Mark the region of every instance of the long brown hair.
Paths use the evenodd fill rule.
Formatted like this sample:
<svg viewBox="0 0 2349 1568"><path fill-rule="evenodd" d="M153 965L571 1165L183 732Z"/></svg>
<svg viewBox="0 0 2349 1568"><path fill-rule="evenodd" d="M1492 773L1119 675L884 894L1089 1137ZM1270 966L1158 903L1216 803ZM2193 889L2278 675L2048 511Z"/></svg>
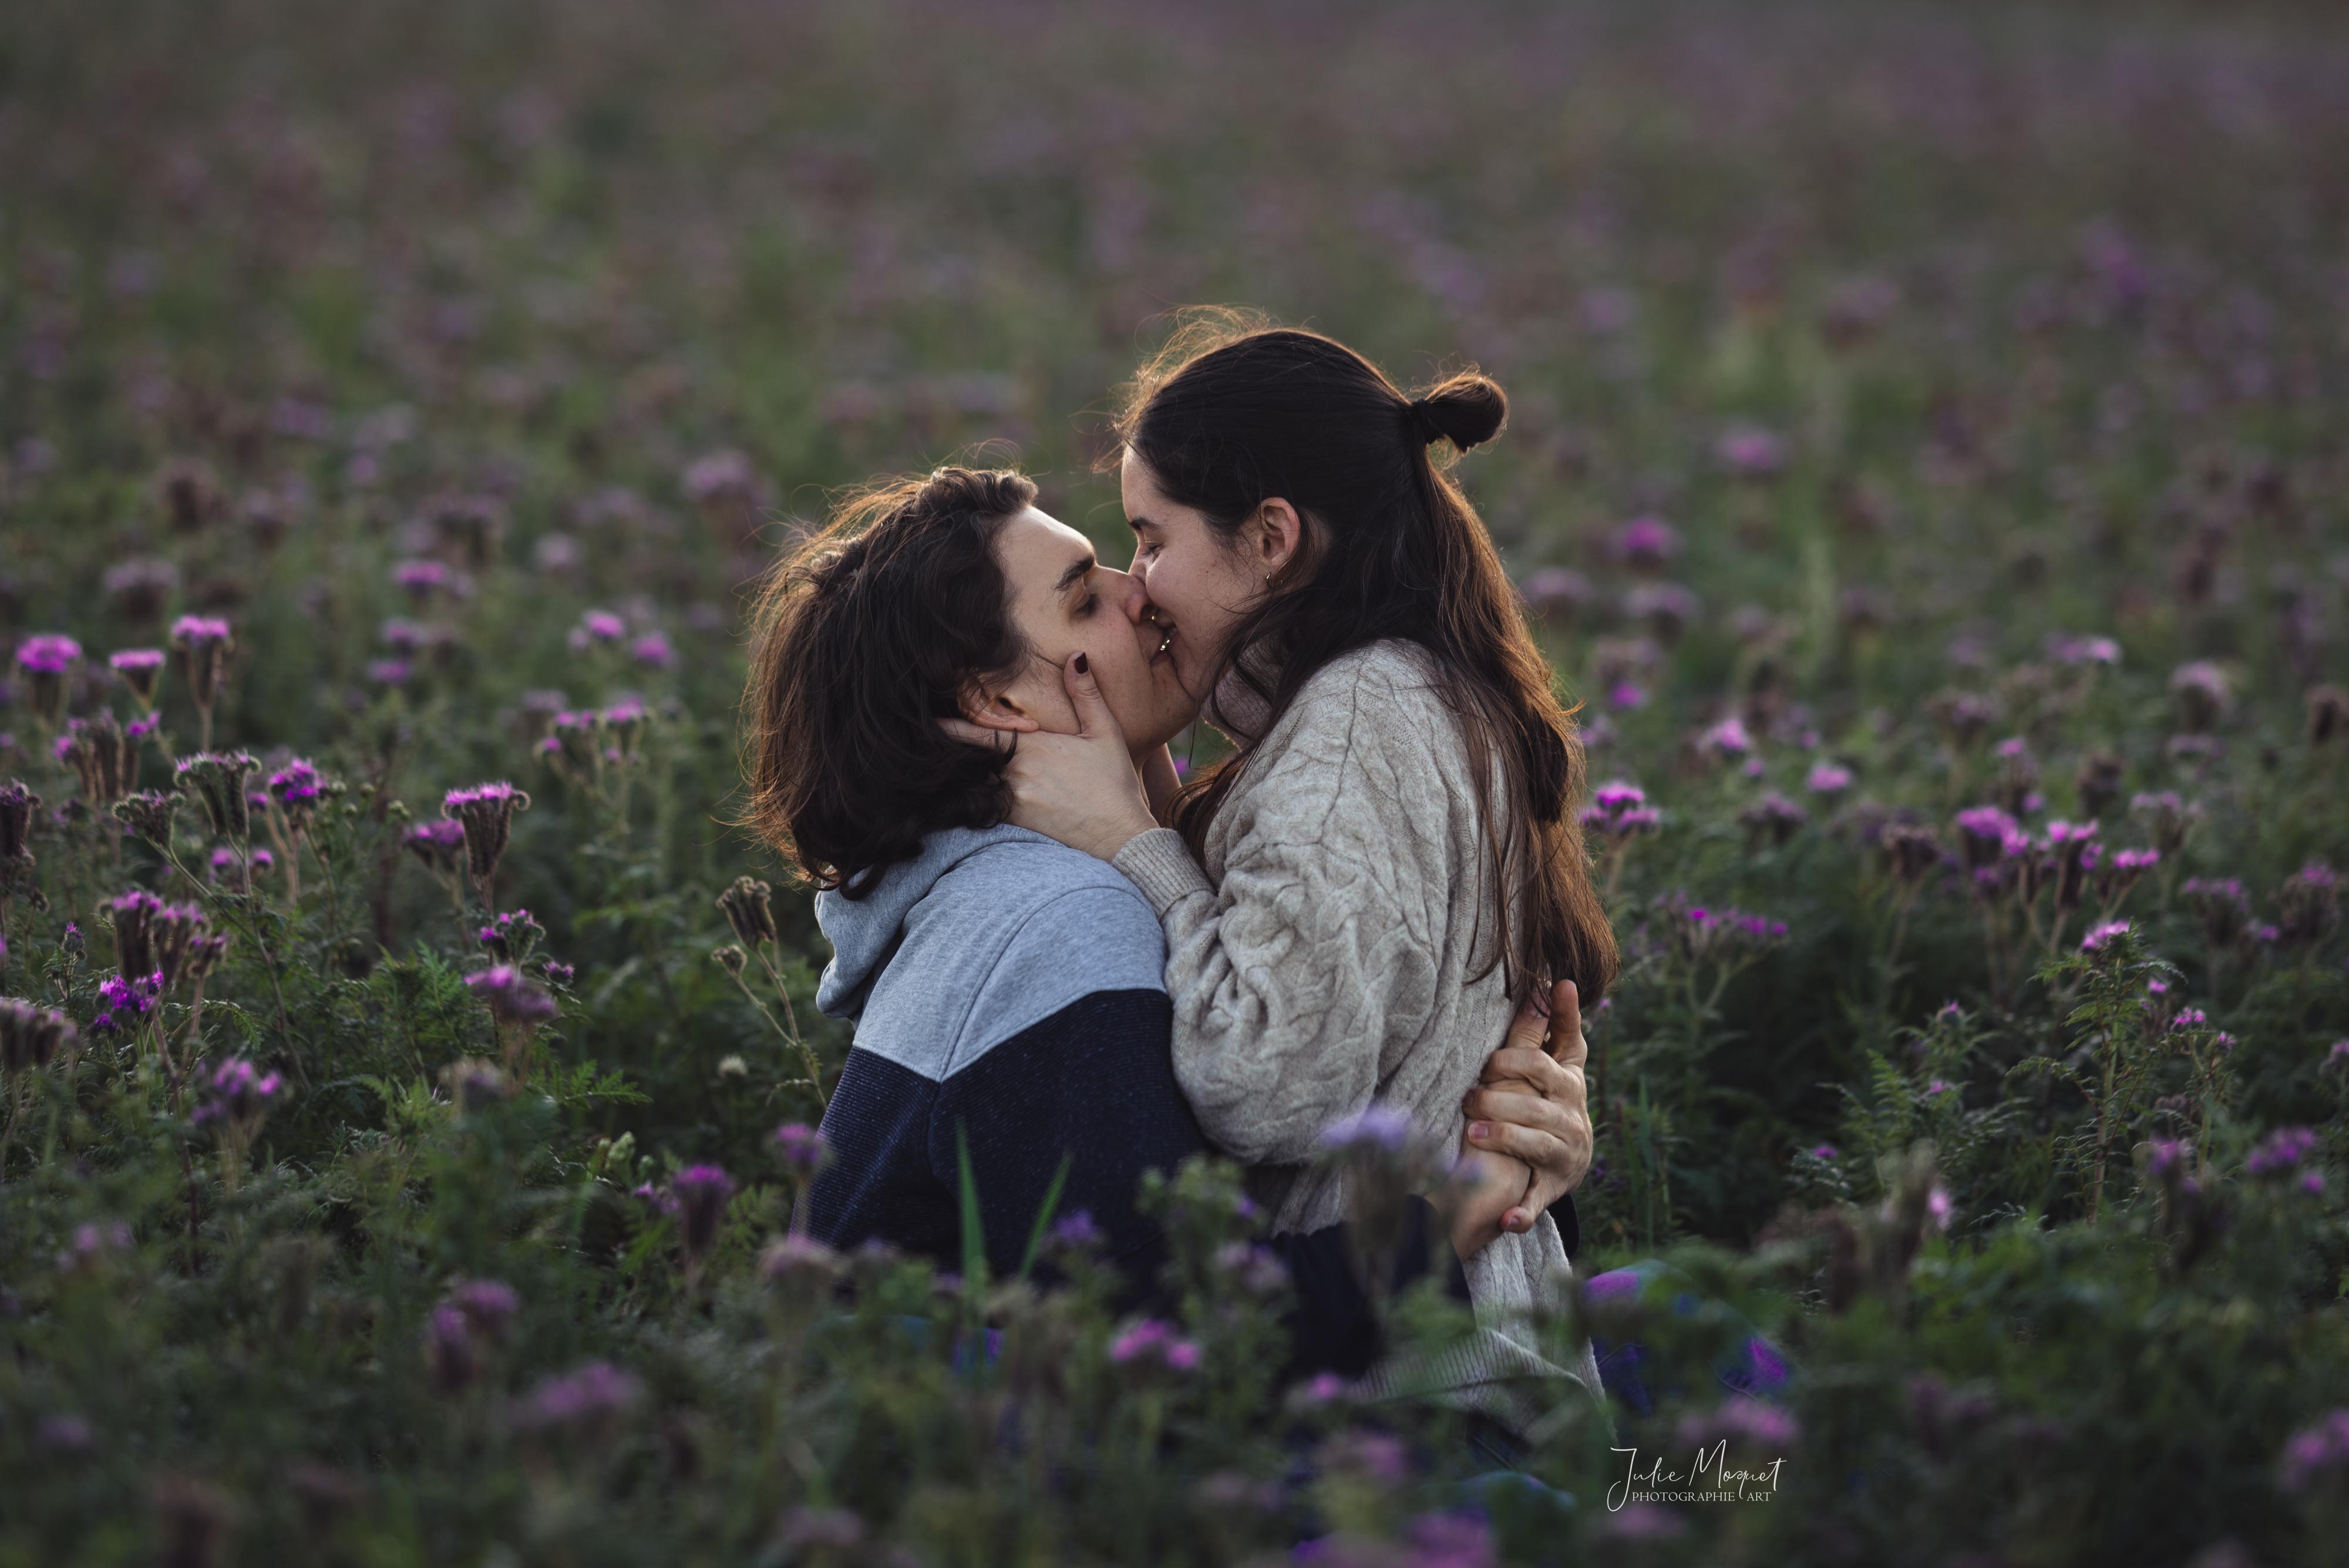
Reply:
<svg viewBox="0 0 2349 1568"><path fill-rule="evenodd" d="M1009 814L1004 757L947 736L936 721L959 713L959 699L972 683L1014 674L1030 652L1009 615L1006 583L993 548L1004 522L1033 503L1035 485L1015 471L943 467L929 474L885 481L843 497L826 526L775 566L761 591L754 612L755 644L744 701L750 791L746 825L797 864L812 883L857 898L872 889L887 867L916 856L926 834L946 826L993 827Z"/></svg>
<svg viewBox="0 0 2349 1568"><path fill-rule="evenodd" d="M1240 311L1193 311L1128 389L1115 429L1172 501L1201 512L1228 543L1268 498L1286 498L1306 522L1309 537L1220 651L1213 680L1235 676L1265 700L1276 722L1313 674L1341 654L1384 639L1409 639L1433 656L1440 696L1463 730L1493 869L1498 936L1494 957L1516 997L1534 976L1575 980L1584 1006L1598 1002L1618 970L1614 933L1589 880L1577 808L1586 783L1583 752L1485 527L1447 471L1457 454L1490 440L1506 421L1506 400L1497 383L1467 370L1411 397L1360 354L1320 334L1275 327ZM1175 824L1195 851L1247 761L1246 751L1188 784L1177 798ZM1506 800L1487 795L1496 757ZM1454 449L1440 462L1430 449L1440 439Z"/></svg>

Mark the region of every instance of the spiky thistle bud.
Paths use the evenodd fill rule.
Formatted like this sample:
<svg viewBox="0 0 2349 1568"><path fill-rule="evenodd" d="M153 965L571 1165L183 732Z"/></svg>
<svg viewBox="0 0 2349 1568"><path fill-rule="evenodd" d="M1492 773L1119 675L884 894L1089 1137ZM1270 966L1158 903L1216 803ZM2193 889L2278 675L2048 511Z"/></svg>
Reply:
<svg viewBox="0 0 2349 1568"><path fill-rule="evenodd" d="M102 711L91 719L69 718L55 744L56 756L76 773L83 797L93 806L107 807L130 791L137 779L139 742L148 731L135 724L127 732L110 711Z"/></svg>
<svg viewBox="0 0 2349 1568"><path fill-rule="evenodd" d="M2349 732L2349 691L2337 685L2323 684L2310 689L2306 694L2306 741L2313 747L2324 746Z"/></svg>
<svg viewBox="0 0 2349 1568"><path fill-rule="evenodd" d="M204 752L181 760L178 765L178 783L182 793L193 793L203 805L215 835L242 846L250 835L250 803L243 781L259 767L256 760L243 752L219 753Z"/></svg>
<svg viewBox="0 0 2349 1568"><path fill-rule="evenodd" d="M14 1075L45 1068L57 1052L72 1043L78 1033L72 1022L57 1010L42 1008L30 1002L13 997L0 999L0 1067Z"/></svg>
<svg viewBox="0 0 2349 1568"><path fill-rule="evenodd" d="M30 867L35 861L28 846L32 815L42 801L19 780L12 780L0 787L0 880L4 880L7 873Z"/></svg>
<svg viewBox="0 0 2349 1568"><path fill-rule="evenodd" d="M191 700L201 714L209 714L219 695L232 637L230 624L222 618L190 615L181 617L172 626L171 639L178 654L182 678L188 688Z"/></svg>
<svg viewBox="0 0 2349 1568"><path fill-rule="evenodd" d="M770 884L746 876L739 877L716 900L744 948L753 950L779 939L771 910Z"/></svg>
<svg viewBox="0 0 2349 1568"><path fill-rule="evenodd" d="M509 843L514 813L530 807L530 795L500 780L450 791L444 796L443 815L461 824L470 876L486 889Z"/></svg>
<svg viewBox="0 0 2349 1568"><path fill-rule="evenodd" d="M142 791L127 796L114 805L112 814L132 836L160 847L168 848L171 843L179 797L174 794L154 791Z"/></svg>
<svg viewBox="0 0 2349 1568"><path fill-rule="evenodd" d="M143 977L156 970L153 921L164 907L161 898L144 889L133 888L109 901L107 907L111 924L119 970L126 977Z"/></svg>
<svg viewBox="0 0 2349 1568"><path fill-rule="evenodd" d="M526 909L500 914L478 931L478 940L497 962L519 965L526 961L544 935L544 930Z"/></svg>
<svg viewBox="0 0 2349 1568"><path fill-rule="evenodd" d="M1920 881L1940 863L1941 850L1938 838L1930 826L1896 823L1886 826L1878 841L1897 880L1912 885Z"/></svg>
<svg viewBox="0 0 2349 1568"><path fill-rule="evenodd" d="M454 820L440 819L414 824L409 827L401 841L404 847L432 870L446 872L454 869L464 851L464 831L461 824Z"/></svg>
<svg viewBox="0 0 2349 1568"><path fill-rule="evenodd" d="M192 946L206 938L208 920L202 911L191 906L164 906L153 911L150 922L154 955L154 970L160 972L164 990L171 990L188 971Z"/></svg>

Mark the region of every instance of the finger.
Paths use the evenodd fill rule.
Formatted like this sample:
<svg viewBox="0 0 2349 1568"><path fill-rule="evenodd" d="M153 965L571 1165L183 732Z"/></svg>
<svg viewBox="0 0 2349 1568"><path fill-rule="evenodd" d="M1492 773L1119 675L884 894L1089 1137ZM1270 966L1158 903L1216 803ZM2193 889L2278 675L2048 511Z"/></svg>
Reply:
<svg viewBox="0 0 2349 1568"><path fill-rule="evenodd" d="M1520 1160L1537 1172L1553 1163L1565 1163L1571 1154L1568 1146L1550 1133L1532 1127L1496 1120L1481 1120L1471 1124L1468 1134L1473 1147L1480 1151L1505 1155Z"/></svg>
<svg viewBox="0 0 2349 1568"><path fill-rule="evenodd" d="M1072 656L1064 669L1064 685L1073 703L1081 734L1088 738L1105 737L1123 742L1122 728L1101 692L1087 654L1080 652Z"/></svg>
<svg viewBox="0 0 2349 1568"><path fill-rule="evenodd" d="M1537 1003L1542 994L1537 989L1517 1010L1508 1028L1502 1048L1503 1052L1513 1049L1542 1051L1545 1047L1549 1027L1548 1021Z"/></svg>
<svg viewBox="0 0 2349 1568"><path fill-rule="evenodd" d="M938 719L937 725L951 738L991 750L996 743L994 732L960 719Z"/></svg>
<svg viewBox="0 0 2349 1568"><path fill-rule="evenodd" d="M1588 1046L1582 1035L1578 986L1570 979L1557 981L1553 995L1553 1009L1548 1022L1547 1043L1550 1054L1559 1061L1579 1066L1587 1061Z"/></svg>
<svg viewBox="0 0 2349 1568"><path fill-rule="evenodd" d="M1545 1050L1515 1046L1503 1048L1488 1058L1480 1080L1484 1084L1512 1082L1523 1083L1547 1097L1556 1097L1569 1091L1580 1070L1559 1063Z"/></svg>
<svg viewBox="0 0 2349 1568"><path fill-rule="evenodd" d="M1540 1200L1540 1179L1538 1170L1529 1174L1526 1185L1516 1204L1504 1212L1500 1221L1502 1231L1511 1234L1522 1234L1531 1230L1536 1219L1545 1209Z"/></svg>
<svg viewBox="0 0 2349 1568"><path fill-rule="evenodd" d="M988 730L1029 732L1038 731L1040 727L1037 720L1026 715L1005 712L999 710L983 708L968 714L969 722Z"/></svg>
<svg viewBox="0 0 2349 1568"><path fill-rule="evenodd" d="M1492 1122L1507 1123L1563 1136L1578 1125L1584 1112L1578 1101L1569 1100L1564 1103L1521 1093L1511 1093L1503 1085L1475 1090L1463 1102L1463 1115L1473 1123Z"/></svg>

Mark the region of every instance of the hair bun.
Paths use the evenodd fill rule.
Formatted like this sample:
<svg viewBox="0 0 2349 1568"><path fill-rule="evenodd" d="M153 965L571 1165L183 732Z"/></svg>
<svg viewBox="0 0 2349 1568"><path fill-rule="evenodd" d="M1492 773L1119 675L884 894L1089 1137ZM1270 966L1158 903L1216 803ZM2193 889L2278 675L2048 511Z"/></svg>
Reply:
<svg viewBox="0 0 2349 1568"><path fill-rule="evenodd" d="M1507 410L1506 397L1497 383L1480 374L1465 372L1449 378L1410 404L1413 415L1423 438L1431 444L1438 438L1449 440L1456 449L1464 452L1492 439L1505 425Z"/></svg>

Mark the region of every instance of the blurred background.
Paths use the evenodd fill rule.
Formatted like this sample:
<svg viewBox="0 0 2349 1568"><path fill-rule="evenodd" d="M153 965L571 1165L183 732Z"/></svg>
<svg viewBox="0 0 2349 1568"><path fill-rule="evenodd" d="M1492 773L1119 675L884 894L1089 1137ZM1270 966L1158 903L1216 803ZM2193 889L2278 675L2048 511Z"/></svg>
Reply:
<svg viewBox="0 0 2349 1568"><path fill-rule="evenodd" d="M594 890L553 795L517 825L522 893L574 952L610 962L574 1038L604 1061L700 1085L759 1029L724 984L647 973L647 951L720 933L709 892L772 860L728 828L745 587L833 486L973 452L1031 468L1051 509L1126 558L1102 413L1177 306L1244 303L1353 343L1408 385L1474 362L1510 391L1510 428L1461 466L1583 716L1596 777L1640 781L1666 809L1664 836L1609 872L1635 958L1645 900L1691 887L1790 924L1783 961L1741 971L1713 1013L1750 1021L1685 1061L1682 1168L1658 1224L1746 1236L1784 1196L1788 1148L1831 1127L1872 1039L1987 982L1963 898L1921 912L1905 960L1873 946L1891 916L1868 857L1887 814L1939 821L2004 777L1990 742L2011 733L2045 752L2041 809L2063 812L2092 753L2116 792L2183 786L2209 799L2203 868L2275 878L2329 840L2332 818L2258 806L2257 782L2302 734L2305 692L2340 677L2349 391L2349 36L2333 7L1856 4L24 4L0 24L0 633L72 632L93 652L153 640L183 610L233 617L239 648L221 732L257 752L304 747L423 806L462 778L533 774L529 742L558 708L636 694L665 717L669 751L633 809L663 857L623 898ZM394 949L437 929L438 891L386 871L370 933ZM698 1105L663 1112L697 1137L753 1120ZM789 933L823 961L800 898ZM1821 763L1858 782L1803 793Z"/></svg>

